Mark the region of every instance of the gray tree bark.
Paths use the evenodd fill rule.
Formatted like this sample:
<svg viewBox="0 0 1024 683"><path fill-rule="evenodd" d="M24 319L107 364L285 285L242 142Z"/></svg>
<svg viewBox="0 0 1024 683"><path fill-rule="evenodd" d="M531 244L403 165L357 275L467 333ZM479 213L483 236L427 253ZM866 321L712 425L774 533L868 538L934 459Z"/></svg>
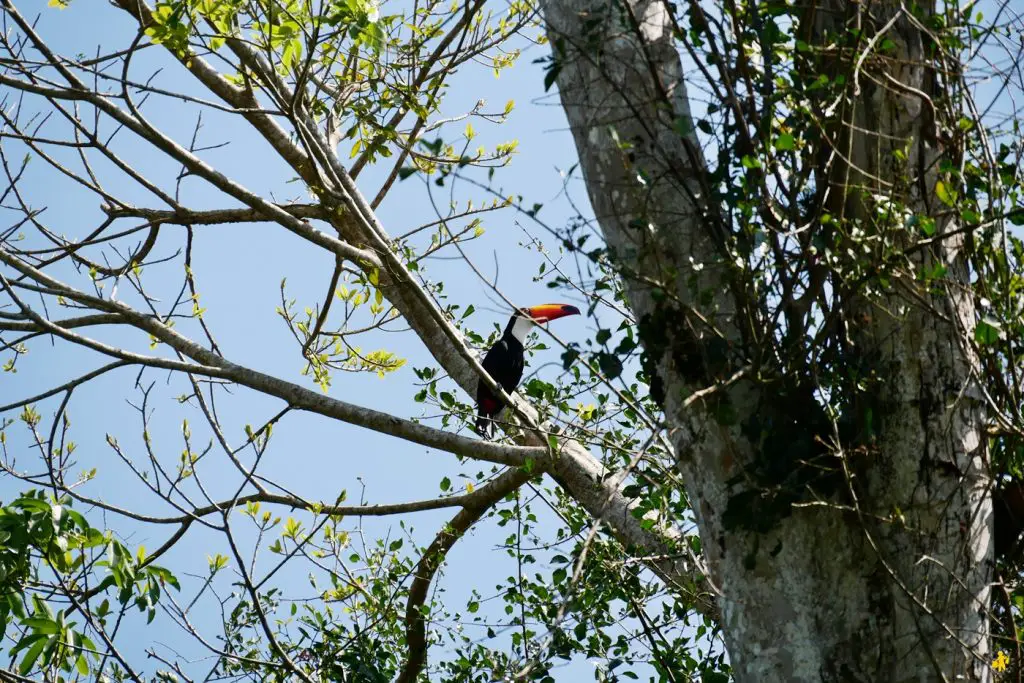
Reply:
<svg viewBox="0 0 1024 683"><path fill-rule="evenodd" d="M795 505L763 529L730 524L729 515L758 488L748 473L765 455L763 444L744 427L749 417L775 417L779 398L741 359L764 333L754 322L760 302L742 266L723 258L721 210L708 205L704 161L693 123L668 5L658 0L542 0L561 98L573 132L588 193L616 266L621 270L648 353L655 353L665 412L720 603L728 651L738 681L878 681L989 680L988 612L992 554L990 478L986 469L982 403L974 383L979 365L970 347L975 315L958 236L950 236L908 256L908 269L941 261L948 269L943 291L920 296L912 277L899 279L873 299L852 295L843 302L853 344L879 381L872 393L876 434L870 456L856 459L835 446L844 482L830 497ZM901 192L901 200L920 213L940 216L934 161L940 154L934 128L935 77L927 64L921 25L892 0L869 4L828 0L813 3L807 23L819 45L844 27L860 27L866 40L882 31L895 45L887 62L842 53L820 67L858 71L858 86L831 111L833 149L819 171L830 188L828 206L846 221L867 220L878 198ZM667 343L653 345L644 321L656 320L665 300L672 301ZM699 401L686 400L710 385L716 387ZM957 228L940 217L938 235ZM738 419L721 419L723 405ZM906 162L896 162L895 149L906 153Z"/></svg>

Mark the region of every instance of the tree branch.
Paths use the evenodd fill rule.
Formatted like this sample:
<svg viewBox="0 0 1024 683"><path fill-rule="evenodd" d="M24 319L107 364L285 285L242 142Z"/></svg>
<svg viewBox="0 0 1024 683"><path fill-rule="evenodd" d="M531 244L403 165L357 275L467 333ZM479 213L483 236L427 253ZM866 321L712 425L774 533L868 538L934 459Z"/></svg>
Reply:
<svg viewBox="0 0 1024 683"><path fill-rule="evenodd" d="M527 482L532 476L519 470L507 470L497 478L475 492L476 499L466 504L443 528L423 554L417 565L415 577L410 588L406 610L406 642L408 653L405 665L395 683L415 683L426 663L427 650L425 604L428 591L434 575L443 562L447 553L469 528L481 518L490 507Z"/></svg>
<svg viewBox="0 0 1024 683"><path fill-rule="evenodd" d="M115 219L128 217L141 218L154 223L164 223L182 225L209 225L251 222L274 221L264 213L251 207L226 209L204 210L181 209L177 210L163 210L135 207L114 207L106 205L101 207L108 217ZM296 218L303 219L323 219L325 212L321 206L314 204L285 204L277 206L283 211Z"/></svg>
<svg viewBox="0 0 1024 683"><path fill-rule="evenodd" d="M25 304L8 288L11 295L22 308L22 312L44 329L70 341L125 361L230 380L238 384L281 399L294 408L319 414L454 454L516 467L546 459L550 449L546 446L516 446L485 442L436 429L386 413L352 404L320 394L301 386L234 363L201 346L153 317L142 314L122 302L106 300L87 295L31 267L0 248L0 261L68 298L119 315L123 321L150 334L186 356L202 364L198 365L126 352L72 333L43 318ZM0 283L7 285L7 280L0 274Z"/></svg>

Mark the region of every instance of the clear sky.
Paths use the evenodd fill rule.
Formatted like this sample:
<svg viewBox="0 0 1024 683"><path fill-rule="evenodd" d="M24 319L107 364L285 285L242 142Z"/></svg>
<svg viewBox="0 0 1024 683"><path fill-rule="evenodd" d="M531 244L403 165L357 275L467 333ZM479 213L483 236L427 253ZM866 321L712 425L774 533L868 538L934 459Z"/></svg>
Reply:
<svg viewBox="0 0 1024 683"><path fill-rule="evenodd" d="M311 386L299 373L303 364L298 348L277 313L282 278L299 309L320 303L332 270L332 258L275 225L197 226L193 262L206 320L228 359ZM444 476L463 486L461 474L489 470L489 464L458 464L454 457L314 415L291 413L278 425L260 473L308 499L334 500L343 489L351 500L384 503L434 497ZM484 98L487 111L500 111L511 98L517 105L507 125L494 128L474 122L484 144L517 138L519 149L510 167L497 173L496 183L530 203L544 202L543 218L560 227L573 212L561 195L564 170L575 164L575 151L556 97L543 93L541 68L530 61L547 54L547 47L534 47L497 80L489 68L471 65L455 81L441 116L459 115ZM154 514L176 514L143 487L107 446L106 435L115 436L135 462L145 464L137 406L136 369L109 374L76 391L69 408L79 470L99 469L99 475L82 492L117 505ZM498 287L512 300L524 306L562 298L533 278L544 258L520 244L534 237L548 237L510 210L483 217L486 233L466 250L487 278L499 273ZM205 160L254 191L281 199L307 200L282 162L235 117L207 109L203 113L200 145L230 144L201 154ZM41 3L22 3L22 12L40 11L39 31L58 52L71 56L125 48L135 36L130 18L102 2L76 0L67 10L45 9ZM335 373L330 395L409 418L424 415L422 405L414 403L414 367L435 366L411 333L378 336L381 345L408 359L406 367L389 377ZM460 610L473 587L487 597L515 568L505 553L494 550L508 533L487 521L457 545L439 582L452 608ZM47 208L42 218L53 231L80 238L100 221L99 198L80 190L36 158L20 185L32 205ZM52 387L106 361L78 349L40 339L18 363L18 373L0 375L0 403ZM181 422L187 418L200 448L211 438L198 410L172 399L186 391L184 379L148 370L143 384L153 382L148 429L155 449L170 464L182 449ZM449 302L477 308L470 325L484 336L507 320L509 312L462 260L430 260L430 278L444 281ZM207 574L207 554L225 551L222 538L194 526L183 541L161 561L184 579L183 600L188 600ZM436 218L423 182L415 177L396 185L378 214L392 236ZM163 616L151 628L135 628L145 622L133 615L122 643L135 662L152 672L153 662L145 662L141 647L162 641L165 656L202 657L202 649L173 631ZM238 388L219 396L217 406L230 441L241 442L245 423L257 425L281 408L280 403ZM155 97L143 109L154 124L187 145L199 114L195 106ZM199 92L188 74L156 48L144 51L133 61L131 75L141 82L161 68L154 85ZM171 186L179 169L121 132L113 147L155 180ZM83 510L94 524L116 529L131 546L158 547L174 528L140 527L114 515ZM215 497L232 495L239 475L216 449L198 468L202 481ZM195 208L232 206L201 181L183 180L183 204ZM146 275L163 297L180 284L181 258L147 268ZM9 447L22 471L40 471L40 458L29 449L22 426L8 428ZM426 545L453 510L407 517L415 541ZM563 340L582 340L595 329L594 321L583 317L560 320L556 332ZM153 258L170 257L183 244L181 228L165 226ZM279 575L289 597L314 596L302 570ZM369 537L399 534L398 519L368 520L363 527ZM110 189L123 198L153 207L143 193L114 179ZM148 352L144 338L129 342L114 332L89 330L99 338ZM0 498L7 501L25 485L9 478L0 482ZM359 179L365 194L374 195L380 174L371 170ZM575 203L587 212L586 194L577 180L569 186ZM489 199L485 192L462 187L458 197L480 203ZM51 399L37 405L46 425L58 402ZM3 142L10 158L21 159L25 150L15 142ZM589 664L576 664L564 680L588 674ZM535 367L559 357L550 349L533 360ZM226 595L232 576L225 571L216 584ZM212 605L198 611L198 624L213 617ZM118 296L136 305L141 302L124 286ZM557 364L541 369L548 379L557 376ZM66 132L67 128L54 120L45 130ZM538 506L544 525L557 523ZM102 177L110 166L97 159L96 166ZM56 158L70 158L70 150L56 149ZM82 278L67 271L67 277L81 287Z"/></svg>

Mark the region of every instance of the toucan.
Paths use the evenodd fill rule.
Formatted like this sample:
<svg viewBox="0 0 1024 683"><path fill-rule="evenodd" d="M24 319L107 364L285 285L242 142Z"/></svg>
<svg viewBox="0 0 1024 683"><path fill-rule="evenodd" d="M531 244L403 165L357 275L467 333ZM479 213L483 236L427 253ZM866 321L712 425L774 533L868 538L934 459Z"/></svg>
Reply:
<svg viewBox="0 0 1024 683"><path fill-rule="evenodd" d="M502 387L506 394L511 394L520 382L524 368L524 344L526 337L534 326L539 324L570 315L577 315L581 312L574 306L566 304L544 304L536 306L518 309L511 317L502 336L486 353L482 365L494 381ZM493 419L504 407L506 403L495 394L481 377L477 389L477 430L481 435L488 436L493 434Z"/></svg>

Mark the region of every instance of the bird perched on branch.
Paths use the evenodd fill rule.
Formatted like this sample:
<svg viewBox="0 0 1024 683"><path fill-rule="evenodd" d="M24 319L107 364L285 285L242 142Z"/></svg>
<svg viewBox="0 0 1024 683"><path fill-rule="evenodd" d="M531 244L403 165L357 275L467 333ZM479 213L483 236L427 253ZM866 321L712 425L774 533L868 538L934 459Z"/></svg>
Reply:
<svg viewBox="0 0 1024 683"><path fill-rule="evenodd" d="M544 304L527 308L520 308L511 317L502 336L488 351L484 358L482 365L494 381L502 387L506 394L511 394L520 382L524 368L524 344L526 337L534 326L559 318L581 313L575 306L564 304ZM477 415L476 426L479 433L488 438L493 435L494 427L493 419L506 405L492 390L482 378L478 382L477 395Z"/></svg>

